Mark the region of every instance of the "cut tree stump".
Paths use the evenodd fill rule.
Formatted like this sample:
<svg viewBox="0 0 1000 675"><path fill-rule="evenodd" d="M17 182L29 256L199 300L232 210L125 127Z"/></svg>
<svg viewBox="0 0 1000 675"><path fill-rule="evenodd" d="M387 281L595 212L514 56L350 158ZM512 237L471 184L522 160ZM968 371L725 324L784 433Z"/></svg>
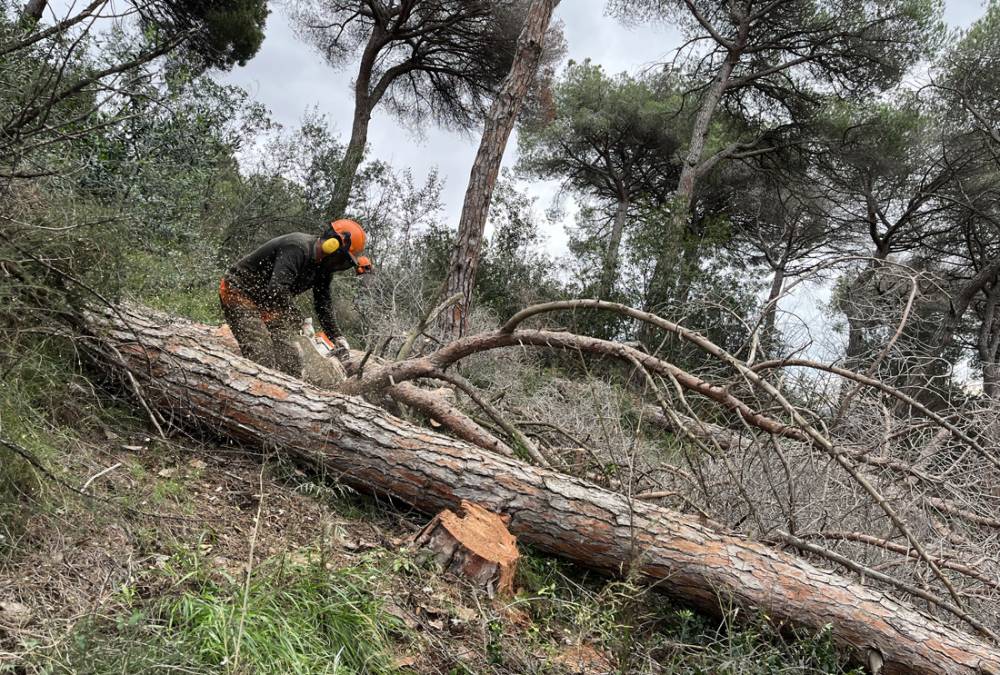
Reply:
<svg viewBox="0 0 1000 675"><path fill-rule="evenodd" d="M519 556L516 538L508 531L506 519L477 504L463 500L458 514L448 509L439 512L414 539L414 544L430 552L445 571L467 578L476 585L485 589L491 598L496 595L507 596L513 595L516 567Z"/></svg>
<svg viewBox="0 0 1000 675"><path fill-rule="evenodd" d="M520 541L543 551L613 575L626 573L701 611L719 613L723 608L740 607L765 613L777 624L818 632L827 628L836 644L862 661L875 650L883 661L882 675L909 673L1000 674L1000 652L996 645L954 627L881 590L819 567L782 550L705 527L697 519L654 504L633 500L584 480L503 456L407 422L355 396L320 389L232 354L213 337L215 329L143 308L120 305L112 309L92 309L86 315L88 338L79 342L102 367L125 377L125 368L142 385L145 404L171 424L198 428L253 447L277 450L304 463L323 468L328 476L359 490L408 505L430 516L467 500L510 517L509 529ZM516 344L541 339L526 329L504 337Z"/></svg>

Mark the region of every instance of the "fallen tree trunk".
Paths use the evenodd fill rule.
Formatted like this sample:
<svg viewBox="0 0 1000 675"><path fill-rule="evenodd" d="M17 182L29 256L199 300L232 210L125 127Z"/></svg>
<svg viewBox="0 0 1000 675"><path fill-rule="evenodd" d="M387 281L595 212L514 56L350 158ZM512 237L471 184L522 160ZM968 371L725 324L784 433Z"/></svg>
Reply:
<svg viewBox="0 0 1000 675"><path fill-rule="evenodd" d="M356 397L324 391L236 356L213 341L211 328L134 308L90 313L95 356L111 366L129 370L144 386L145 404L171 422L197 426L257 447L274 448L325 469L356 489L400 500L428 514L459 506L463 498L510 517L510 532L541 550L613 574L629 573L704 611L718 612L720 603L759 609L781 624L817 630L828 624L837 643L869 662L883 661L882 673L1000 673L1000 651L980 639L957 630L877 590L816 567L790 554L703 527L692 517L608 491L587 482L492 453L405 422Z"/></svg>
<svg viewBox="0 0 1000 675"><path fill-rule="evenodd" d="M409 406L444 426L456 436L485 449L509 456L516 455L511 448L484 429L455 406L440 391L428 391L408 382L401 382L375 395L377 399L383 394L396 403ZM312 348L306 337L299 337L299 345L304 363L303 379L321 388L333 388L345 381L347 375L339 361L322 356ZM224 325L212 333L218 342L234 353L240 353L240 348L228 326ZM349 365L353 376L366 356L360 352L353 352L354 357ZM381 358L368 358L374 365L387 364Z"/></svg>

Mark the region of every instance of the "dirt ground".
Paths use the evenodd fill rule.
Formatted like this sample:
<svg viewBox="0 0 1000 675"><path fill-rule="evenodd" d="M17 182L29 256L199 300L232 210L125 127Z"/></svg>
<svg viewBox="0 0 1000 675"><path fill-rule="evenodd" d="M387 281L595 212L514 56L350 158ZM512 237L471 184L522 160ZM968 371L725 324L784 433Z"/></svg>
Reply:
<svg viewBox="0 0 1000 675"><path fill-rule="evenodd" d="M23 497L32 514L0 558L0 672L22 672L17 664L36 650L50 649L71 638L74 628L87 618L112 617L126 611L122 589L133 589L128 602L151 601L171 592L169 576L159 573L179 550L195 550L221 578L244 579L253 549L253 565L277 555L301 556L303 551L321 548L331 569L354 566L371 554L390 556L407 547L428 518L357 494L274 457L254 456L239 448L196 439L165 440L141 433L124 438L106 430L80 443L56 475L65 486L39 475L39 490ZM504 672L531 671L596 673L610 671L607 659L593 648L562 639L556 649L506 655L507 669L487 665L496 630L512 636L532 628L530 619L517 600L489 600L484 592L453 576L420 572L417 577L388 575L380 585L384 610L404 624L415 638L396 657L397 667L407 672L446 673L460 665L465 672Z"/></svg>

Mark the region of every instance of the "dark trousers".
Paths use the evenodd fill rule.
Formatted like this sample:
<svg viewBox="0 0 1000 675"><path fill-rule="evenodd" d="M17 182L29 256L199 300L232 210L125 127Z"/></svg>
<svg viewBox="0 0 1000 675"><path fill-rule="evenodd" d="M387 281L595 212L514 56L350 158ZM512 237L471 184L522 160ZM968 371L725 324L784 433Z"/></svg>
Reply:
<svg viewBox="0 0 1000 675"><path fill-rule="evenodd" d="M276 369L298 378L302 377L302 359L296 344L299 323L294 316L280 316L264 322L260 308L251 304L222 299L221 303L224 315L243 356L263 366Z"/></svg>

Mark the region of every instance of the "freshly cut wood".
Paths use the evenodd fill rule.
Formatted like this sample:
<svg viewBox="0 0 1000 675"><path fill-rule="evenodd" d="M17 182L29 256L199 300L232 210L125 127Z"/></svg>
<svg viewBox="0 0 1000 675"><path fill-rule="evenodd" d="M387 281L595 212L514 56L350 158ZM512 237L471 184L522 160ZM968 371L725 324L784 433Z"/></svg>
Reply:
<svg viewBox="0 0 1000 675"><path fill-rule="evenodd" d="M463 500L458 513L447 508L437 514L414 539L415 545L431 552L443 569L466 578L486 590L491 597L497 594L504 596L513 595L516 567L519 556L516 538L510 534L502 517L474 503Z"/></svg>
<svg viewBox="0 0 1000 675"><path fill-rule="evenodd" d="M352 487L406 503L428 514L458 507L464 499L510 517L509 529L519 540L541 550L611 574L629 573L703 611L719 611L720 604L758 609L780 624L815 630L828 626L835 641L867 662L874 652L884 661L882 673L1000 673L1000 649L952 627L879 590L855 582L766 545L710 530L692 517L613 493L586 481L505 457L408 423L356 397L322 390L234 355L213 340L213 329L139 308L121 307L87 315L96 339L84 342L109 368L128 368L144 388L145 403L172 423L198 426L255 447L273 448L302 461L320 465Z"/></svg>

